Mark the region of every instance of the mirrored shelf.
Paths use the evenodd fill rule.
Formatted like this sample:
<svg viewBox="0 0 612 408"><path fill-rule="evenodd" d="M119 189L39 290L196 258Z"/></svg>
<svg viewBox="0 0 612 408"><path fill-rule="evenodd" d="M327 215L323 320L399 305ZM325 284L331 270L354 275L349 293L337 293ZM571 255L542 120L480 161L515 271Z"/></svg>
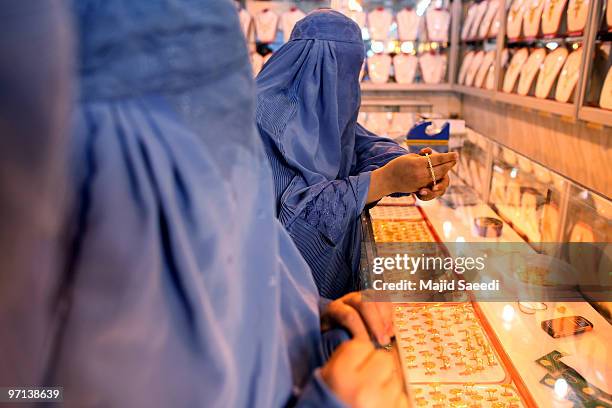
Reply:
<svg viewBox="0 0 612 408"><path fill-rule="evenodd" d="M579 108L578 118L584 121L601 125L612 127L612 111L604 109L586 106Z"/></svg>
<svg viewBox="0 0 612 408"><path fill-rule="evenodd" d="M369 82L361 82L361 90L364 91L452 91L453 87L449 83L435 84L415 83L411 84L389 83L377 84Z"/></svg>
<svg viewBox="0 0 612 408"><path fill-rule="evenodd" d="M490 100L494 100L496 92L492 90L490 90L479 88L462 85L455 84L452 89L463 94L474 96Z"/></svg>
<svg viewBox="0 0 612 408"><path fill-rule="evenodd" d="M500 92L496 92L495 99L497 101L519 106L539 111L568 117L575 118L576 114L576 108L575 104L558 102L553 100L538 98L531 96L524 96L515 94Z"/></svg>

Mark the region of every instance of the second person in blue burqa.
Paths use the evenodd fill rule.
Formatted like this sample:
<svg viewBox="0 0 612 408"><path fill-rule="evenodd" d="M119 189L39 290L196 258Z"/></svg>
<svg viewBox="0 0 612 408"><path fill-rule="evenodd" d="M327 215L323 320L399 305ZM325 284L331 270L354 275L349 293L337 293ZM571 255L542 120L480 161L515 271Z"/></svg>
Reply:
<svg viewBox="0 0 612 408"><path fill-rule="evenodd" d="M364 45L359 27L351 20L340 13L330 10L314 11L296 24L289 41L274 54L257 78L258 105L257 110L257 124L273 169L278 217L288 231L311 268L320 293L326 298L336 298L358 288L358 273L360 246L360 230L359 217L365 206L393 193L417 193L421 199L429 200L443 194L449 183L448 172L456 162L456 153L434 154L431 158L440 181L434 189L426 158L409 153L392 140L374 135L357 123L360 101L359 72L364 60Z"/></svg>

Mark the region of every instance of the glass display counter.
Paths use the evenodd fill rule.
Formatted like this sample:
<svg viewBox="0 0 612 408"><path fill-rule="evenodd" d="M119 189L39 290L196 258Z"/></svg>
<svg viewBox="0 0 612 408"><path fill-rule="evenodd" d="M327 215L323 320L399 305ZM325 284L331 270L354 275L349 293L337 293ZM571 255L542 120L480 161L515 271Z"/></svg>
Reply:
<svg viewBox="0 0 612 408"><path fill-rule="evenodd" d="M572 285L571 289L582 301L479 301L467 294L466 298L452 302L410 302L410 295L389 291L390 300L394 301L397 350L406 384L415 406L448 407L610 407L612 403L612 352L607 346L612 330L609 318L609 302L591 302L589 286ZM375 258L388 257L414 250L414 243L437 243L448 255L457 257L458 243L466 245L521 245L533 254L546 253L581 269L585 262L598 263L583 270L595 271L609 280L612 269L610 244L599 246L597 254L571 253L575 247L563 246L562 250L554 251L545 243L568 242L610 242L612 231L612 202L575 184L559 175L503 146L468 130L467 135L451 144L462 155L453 175L451 188L445 196L429 202L422 202L411 197L385 198L363 214L362 277L365 289L373 290L372 283L377 276L385 282L400 282L401 278L393 268L375 276ZM579 315L592 324L592 329L583 333L554 338L541 327L546 320ZM474 219L485 217L501 221L500 234L483 236L474 227ZM503 274L513 269L508 265Z"/></svg>

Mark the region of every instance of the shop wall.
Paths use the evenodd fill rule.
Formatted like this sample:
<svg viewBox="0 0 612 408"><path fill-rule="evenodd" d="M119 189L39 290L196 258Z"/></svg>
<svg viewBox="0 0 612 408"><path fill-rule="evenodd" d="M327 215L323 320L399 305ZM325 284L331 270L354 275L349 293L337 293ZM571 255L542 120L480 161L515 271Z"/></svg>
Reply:
<svg viewBox="0 0 612 408"><path fill-rule="evenodd" d="M520 153L583 185L608 197L612 197L612 165L609 161L612 156L612 128L606 127L535 111L521 107L482 99L474 96L464 95L462 109L467 126L488 137L515 150Z"/></svg>
<svg viewBox="0 0 612 408"><path fill-rule="evenodd" d="M411 91L408 98L404 92L382 91L377 91L373 92L369 91L362 91L362 101L375 99L396 100L400 99L405 100L407 99L412 100L431 103L433 107L432 111L448 117L461 114L461 96L457 93L451 91L447 92L438 91L434 92L430 91Z"/></svg>

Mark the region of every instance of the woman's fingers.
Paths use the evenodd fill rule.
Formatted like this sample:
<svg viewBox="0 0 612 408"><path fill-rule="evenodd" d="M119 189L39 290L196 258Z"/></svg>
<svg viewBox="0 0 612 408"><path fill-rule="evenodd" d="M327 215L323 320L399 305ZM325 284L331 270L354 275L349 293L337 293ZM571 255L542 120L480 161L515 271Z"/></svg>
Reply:
<svg viewBox="0 0 612 408"><path fill-rule="evenodd" d="M325 313L325 318L334 320L335 322L349 330L349 331L355 339L369 340L370 337L359 311L353 307L340 300L338 300L329 304L329 305Z"/></svg>
<svg viewBox="0 0 612 408"><path fill-rule="evenodd" d="M391 320L391 312L385 315L381 314L380 309L377 304L379 302L364 302L362 299L361 293L357 292L344 297L345 303L356 310L362 318L370 332L376 339L380 345L386 345L390 343L390 336L388 332L388 326Z"/></svg>
<svg viewBox="0 0 612 408"><path fill-rule="evenodd" d="M398 375L395 371L395 364L391 353L381 350L375 350L370 354L366 360L362 362L358 369L360 371L364 372L377 373L376 378L370 378L369 380L372 384L381 385L385 384L392 379L393 376Z"/></svg>
<svg viewBox="0 0 612 408"><path fill-rule="evenodd" d="M447 172L447 174L443 177L443 179L439 181L438 182L432 189L434 193L439 193L439 195L443 194L448 188L450 183L450 177Z"/></svg>
<svg viewBox="0 0 612 408"><path fill-rule="evenodd" d="M396 407L399 402L404 391L404 388L399 373L395 372L392 376L382 387L383 392L385 393L388 398L390 402L394 403Z"/></svg>
<svg viewBox="0 0 612 408"><path fill-rule="evenodd" d="M439 180L435 187L431 188L422 188L417 194L418 198L423 201L429 201L440 196L444 194L448 188L450 184L450 177L447 173L441 180Z"/></svg>
<svg viewBox="0 0 612 408"><path fill-rule="evenodd" d="M445 163L437 166L433 168L434 173L437 179L443 178L451 169L455 166L456 162L448 162L450 163Z"/></svg>
<svg viewBox="0 0 612 408"><path fill-rule="evenodd" d="M456 162L458 159L458 153L454 152L450 152L448 153L435 153L430 155L429 158L431 160L432 164L434 167L439 165L451 162Z"/></svg>
<svg viewBox="0 0 612 408"><path fill-rule="evenodd" d="M383 321L385 326L386 332L390 338L394 336L393 315L393 308L391 302L374 302L379 311L379 313Z"/></svg>

